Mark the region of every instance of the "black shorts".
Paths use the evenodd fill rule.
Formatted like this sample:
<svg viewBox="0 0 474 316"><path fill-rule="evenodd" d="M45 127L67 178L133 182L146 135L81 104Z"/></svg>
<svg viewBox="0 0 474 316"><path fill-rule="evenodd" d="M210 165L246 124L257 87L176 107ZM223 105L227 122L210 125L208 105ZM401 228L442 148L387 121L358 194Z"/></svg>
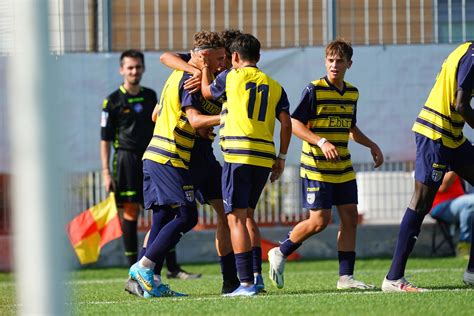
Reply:
<svg viewBox="0 0 474 316"><path fill-rule="evenodd" d="M114 168L115 172L114 176L116 187L116 200L118 204L125 202L139 203L143 205L143 165L142 160L143 152L137 152L120 149L116 151L114 162Z"/></svg>

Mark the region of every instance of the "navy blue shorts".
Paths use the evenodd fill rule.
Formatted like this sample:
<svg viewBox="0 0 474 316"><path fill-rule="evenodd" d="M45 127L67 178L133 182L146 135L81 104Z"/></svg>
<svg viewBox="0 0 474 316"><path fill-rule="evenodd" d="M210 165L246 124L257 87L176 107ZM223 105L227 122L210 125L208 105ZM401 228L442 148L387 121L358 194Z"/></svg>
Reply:
<svg viewBox="0 0 474 316"><path fill-rule="evenodd" d="M144 205L145 209L150 209L152 205L189 205L195 207L194 187L192 183L189 171L182 168L176 168L169 164L162 164L146 159L143 162L143 174L144 176L143 185Z"/></svg>
<svg viewBox="0 0 474 316"><path fill-rule="evenodd" d="M233 208L240 208L245 209L250 208L255 209L261 194L264 188L271 170L270 168L256 166L252 165L229 163L225 162L224 165L222 175L222 189L225 212L227 214L231 212Z"/></svg>
<svg viewBox="0 0 474 316"><path fill-rule="evenodd" d="M310 180L306 178L302 178L302 196L301 201L304 209L330 209L334 205L358 204L357 185L356 180L353 180L341 183L335 183L323 182L315 180Z"/></svg>
<svg viewBox="0 0 474 316"><path fill-rule="evenodd" d="M430 187L439 188L445 173L450 170L457 172L462 178L463 174L457 170L460 169L464 169L468 166L472 166L474 169L474 146L467 141L457 148L450 148L443 145L441 139L437 140L432 140L415 132L416 145L415 179L420 182Z"/></svg>
<svg viewBox="0 0 474 316"><path fill-rule="evenodd" d="M189 171L196 191L196 199L202 204L208 204L210 200L218 199L222 199L222 187L221 183L222 173L222 168L214 154L212 146L212 141L196 138L191 155L191 159Z"/></svg>

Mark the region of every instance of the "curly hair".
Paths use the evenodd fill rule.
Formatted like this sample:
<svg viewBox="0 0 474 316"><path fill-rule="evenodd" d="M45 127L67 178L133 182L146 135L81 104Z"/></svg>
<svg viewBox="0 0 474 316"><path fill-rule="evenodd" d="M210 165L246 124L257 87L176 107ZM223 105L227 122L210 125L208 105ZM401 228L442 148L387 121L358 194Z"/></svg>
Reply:
<svg viewBox="0 0 474 316"><path fill-rule="evenodd" d="M353 55L353 50L350 42L345 40L341 38L337 38L339 39L334 40L327 45L325 50L326 56L336 55L339 56L344 57L348 60L352 60L351 59Z"/></svg>
<svg viewBox="0 0 474 316"><path fill-rule="evenodd" d="M217 32L205 31L200 31L202 32L197 32L194 36L193 48L198 50L207 49L223 48L224 46L224 42Z"/></svg>
<svg viewBox="0 0 474 316"><path fill-rule="evenodd" d="M231 55L230 52L230 47L232 43L238 36L244 34L239 30L233 29L229 29L227 30L221 31L219 34L222 39L223 39L226 52L227 55Z"/></svg>

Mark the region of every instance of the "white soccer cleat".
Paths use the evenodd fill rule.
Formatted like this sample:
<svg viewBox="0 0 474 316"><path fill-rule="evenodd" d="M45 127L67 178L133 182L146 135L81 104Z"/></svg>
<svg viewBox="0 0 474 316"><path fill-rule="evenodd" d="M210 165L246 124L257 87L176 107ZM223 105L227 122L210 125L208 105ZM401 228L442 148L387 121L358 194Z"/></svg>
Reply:
<svg viewBox="0 0 474 316"><path fill-rule="evenodd" d="M474 272L471 272L467 270L464 273L463 280L465 284L469 286L474 287Z"/></svg>
<svg viewBox="0 0 474 316"><path fill-rule="evenodd" d="M382 286L382 291L387 293L392 292L425 292L429 291L428 289L420 288L417 287L412 284L403 277L397 280L389 280L385 277Z"/></svg>
<svg viewBox="0 0 474 316"><path fill-rule="evenodd" d="M279 289L282 289L284 285L284 268L286 260L285 256L280 252L279 246L271 249L268 253L269 267L269 276L274 286L275 286Z"/></svg>
<svg viewBox="0 0 474 316"><path fill-rule="evenodd" d="M341 275L337 283L337 289L342 290L350 289L371 290L375 289L375 285L366 284L361 281L355 280L353 276L351 275L343 275L342 277Z"/></svg>

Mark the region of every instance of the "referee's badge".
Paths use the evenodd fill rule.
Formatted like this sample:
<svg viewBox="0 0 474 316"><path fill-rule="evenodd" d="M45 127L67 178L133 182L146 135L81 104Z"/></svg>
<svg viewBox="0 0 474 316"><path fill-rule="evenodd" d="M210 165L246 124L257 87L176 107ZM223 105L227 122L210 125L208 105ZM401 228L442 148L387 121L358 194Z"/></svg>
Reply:
<svg viewBox="0 0 474 316"><path fill-rule="evenodd" d="M315 192L309 192L311 193L307 193L307 195L306 199L308 204L313 204L315 200Z"/></svg>
<svg viewBox="0 0 474 316"><path fill-rule="evenodd" d="M186 200L190 202L193 202L195 198L194 191L195 190L186 190L185 192L184 190Z"/></svg>
<svg viewBox="0 0 474 316"><path fill-rule="evenodd" d="M434 182L437 182L441 180L443 176L443 171L437 170L433 170L432 173L431 177Z"/></svg>
<svg viewBox="0 0 474 316"><path fill-rule="evenodd" d="M143 105L139 103L135 103L133 107L135 112L138 113L142 112L143 110Z"/></svg>

